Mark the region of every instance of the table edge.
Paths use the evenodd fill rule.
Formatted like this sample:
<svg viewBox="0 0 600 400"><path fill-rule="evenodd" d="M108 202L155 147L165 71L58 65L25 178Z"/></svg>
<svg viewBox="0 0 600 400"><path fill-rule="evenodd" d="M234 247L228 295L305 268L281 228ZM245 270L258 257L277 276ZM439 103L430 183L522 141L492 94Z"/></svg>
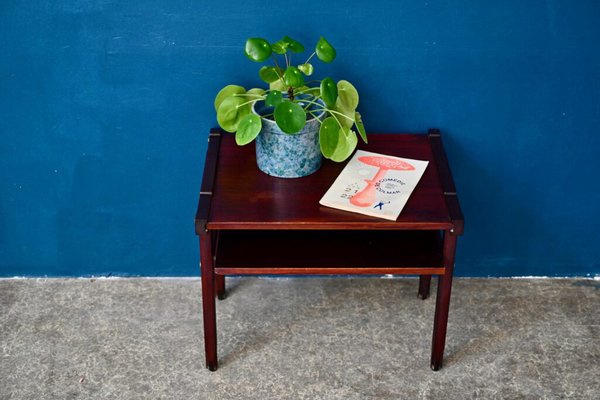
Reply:
<svg viewBox="0 0 600 400"><path fill-rule="evenodd" d="M323 223L271 222L209 222L212 196L219 154L221 139L223 132L220 128L211 128L208 140L208 146L195 220L195 230L197 235L204 235L210 230L307 230L311 229L330 230L350 229L355 230L365 229L396 230L448 230L455 235L462 235L464 228L464 217L461 210L454 182L447 157L442 143L440 130L436 128L428 129L427 136L436 162L438 175L444 192L444 196L450 219L446 222L421 222L417 223L411 222L405 223L394 221L384 221L378 220L372 223L367 221Z"/></svg>

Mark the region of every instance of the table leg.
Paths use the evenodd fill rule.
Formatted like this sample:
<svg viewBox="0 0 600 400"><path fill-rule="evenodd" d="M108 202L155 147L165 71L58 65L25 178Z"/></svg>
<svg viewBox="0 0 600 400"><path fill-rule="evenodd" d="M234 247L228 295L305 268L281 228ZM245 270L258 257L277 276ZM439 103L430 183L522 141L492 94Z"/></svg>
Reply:
<svg viewBox="0 0 600 400"><path fill-rule="evenodd" d="M206 365L209 370L214 371L218 368L217 353L216 315L215 304L215 279L210 232L200 236L201 273L202 293L202 300L204 329L205 349Z"/></svg>
<svg viewBox="0 0 600 400"><path fill-rule="evenodd" d="M430 293L430 291L431 275L420 275L419 280L419 284L418 297L424 300L428 298Z"/></svg>
<svg viewBox="0 0 600 400"><path fill-rule="evenodd" d="M215 275L216 293L219 300L223 300L226 296L225 277L224 275Z"/></svg>
<svg viewBox="0 0 600 400"><path fill-rule="evenodd" d="M446 231L444 235L444 261L445 273L438 278L438 283L432 343L431 368L435 371L439 370L442 366L446 335L453 274L454 262L456 248L457 236L453 235Z"/></svg>

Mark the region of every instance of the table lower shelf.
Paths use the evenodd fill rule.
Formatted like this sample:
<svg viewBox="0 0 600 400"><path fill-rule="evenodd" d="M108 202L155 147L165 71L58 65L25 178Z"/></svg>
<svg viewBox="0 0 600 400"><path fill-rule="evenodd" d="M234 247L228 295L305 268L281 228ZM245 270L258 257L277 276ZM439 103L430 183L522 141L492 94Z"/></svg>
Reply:
<svg viewBox="0 0 600 400"><path fill-rule="evenodd" d="M239 231L219 231L215 254L215 274L220 275L320 275L353 274L390 274L435 275L444 273L441 235L439 231L335 231L277 230L261 231L257 230Z"/></svg>

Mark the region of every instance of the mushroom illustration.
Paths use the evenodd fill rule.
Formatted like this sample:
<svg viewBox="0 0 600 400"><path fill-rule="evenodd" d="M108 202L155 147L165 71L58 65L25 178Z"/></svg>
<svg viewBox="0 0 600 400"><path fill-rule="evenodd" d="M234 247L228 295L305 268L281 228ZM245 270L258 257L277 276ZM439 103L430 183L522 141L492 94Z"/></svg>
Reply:
<svg viewBox="0 0 600 400"><path fill-rule="evenodd" d="M350 200L351 204L360 207L368 207L374 204L375 200L375 187L376 183L383 179L388 170L402 170L406 171L415 169L413 165L403 161L381 156L362 156L357 158L361 163L380 168L372 179L365 179L367 186L360 192L354 195Z"/></svg>

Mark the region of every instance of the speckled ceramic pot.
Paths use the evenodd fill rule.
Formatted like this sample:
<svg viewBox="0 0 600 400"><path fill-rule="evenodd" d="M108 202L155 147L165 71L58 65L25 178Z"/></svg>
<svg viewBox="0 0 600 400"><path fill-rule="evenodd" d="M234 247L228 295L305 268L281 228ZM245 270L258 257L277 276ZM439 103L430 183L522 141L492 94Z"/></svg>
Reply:
<svg viewBox="0 0 600 400"><path fill-rule="evenodd" d="M323 159L319 144L319 134L320 122L315 118L308 120L302 130L295 134L287 134L279 129L274 120L262 117L262 130L256 139L256 158L259 169L269 175L282 178L296 178L309 175L317 171L320 167ZM272 112L272 108L264 106L264 102L257 102L254 107L254 112L261 116ZM318 117L322 118L323 112Z"/></svg>

